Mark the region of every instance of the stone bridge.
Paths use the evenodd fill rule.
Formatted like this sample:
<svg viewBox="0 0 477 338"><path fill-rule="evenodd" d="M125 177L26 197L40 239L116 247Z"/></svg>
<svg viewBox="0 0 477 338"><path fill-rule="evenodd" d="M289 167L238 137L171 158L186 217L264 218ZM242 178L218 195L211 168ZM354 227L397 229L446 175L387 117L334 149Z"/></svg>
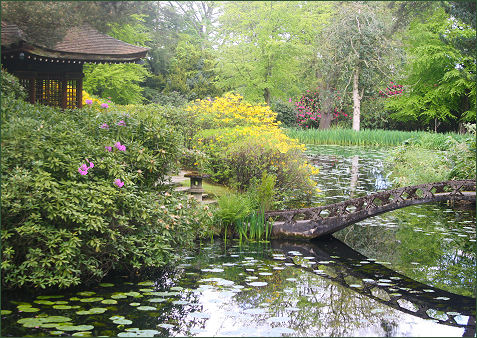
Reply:
<svg viewBox="0 0 477 338"><path fill-rule="evenodd" d="M424 184L383 191L333 204L318 207L265 212L266 219L273 219L272 238L291 238L312 239L331 234L359 221L393 210L413 205L433 202L450 201L476 201L476 182L472 180L456 180Z"/></svg>
<svg viewBox="0 0 477 338"><path fill-rule="evenodd" d="M291 261L305 269L315 273L374 300L402 312L427 320L433 320L441 324L464 328L464 336L475 336L475 298L459 295L423 284L388 268L378 262L369 259L333 237L328 236L318 241L271 241L272 251L282 253Z"/></svg>

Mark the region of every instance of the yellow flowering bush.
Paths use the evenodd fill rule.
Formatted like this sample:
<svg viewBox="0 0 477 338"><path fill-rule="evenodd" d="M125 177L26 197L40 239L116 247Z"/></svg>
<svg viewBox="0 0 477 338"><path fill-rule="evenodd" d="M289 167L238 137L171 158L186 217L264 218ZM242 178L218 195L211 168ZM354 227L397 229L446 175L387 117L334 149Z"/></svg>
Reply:
<svg viewBox="0 0 477 338"><path fill-rule="evenodd" d="M205 170L217 182L234 186L243 191L248 189L253 181L261 178L264 172L276 176L276 189L279 195L278 200L285 202L302 201L310 199L316 190L316 183L310 177L319 173L316 168L307 163L303 154L305 146L284 134L276 120L277 115L267 106L253 105L243 100L242 96L231 94L227 94L220 98L199 100L190 105L186 110L190 116L201 129L195 135L193 148L204 153L209 157Z"/></svg>

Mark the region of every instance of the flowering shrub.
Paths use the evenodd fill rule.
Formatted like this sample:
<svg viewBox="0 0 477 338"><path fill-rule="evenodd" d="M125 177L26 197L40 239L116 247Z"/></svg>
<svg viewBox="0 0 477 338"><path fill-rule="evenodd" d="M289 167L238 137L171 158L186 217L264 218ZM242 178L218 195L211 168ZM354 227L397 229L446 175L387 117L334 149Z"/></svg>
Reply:
<svg viewBox="0 0 477 338"><path fill-rule="evenodd" d="M320 95L317 88L315 91L308 90L298 99L294 103L298 112L297 115L297 122L299 126L306 128L318 128L322 117L322 113L321 108L322 105ZM353 117L340 110L334 106L332 114L332 120L335 123L343 122L347 122ZM340 100L339 91L333 94L336 100ZM292 100L290 97L290 103Z"/></svg>
<svg viewBox="0 0 477 338"><path fill-rule="evenodd" d="M310 199L316 190L315 183L309 176L316 174L317 170L306 162L303 155L304 146L285 135L279 127L280 123L276 121L276 114L267 106L253 105L245 101L239 95L228 94L214 100L200 100L186 109L203 129L195 135L194 140L195 147L209 156L205 171L217 182L229 185L234 185L241 190L248 190L254 178L259 180L265 172L277 177L276 188L282 201L301 200Z"/></svg>
<svg viewBox="0 0 477 338"><path fill-rule="evenodd" d="M382 97L391 97L402 94L404 90L403 85L398 85L391 81L390 82L390 83L384 91L379 91L379 96Z"/></svg>
<svg viewBox="0 0 477 338"><path fill-rule="evenodd" d="M127 116L116 106L99 114L95 107L87 106L83 109L63 110L46 106L31 105L25 102L2 97L2 177L1 181L2 197L1 211L2 215L2 286L7 287L31 286L38 287L68 287L82 282L99 280L112 270L136 271L144 267L158 267L166 264L174 248L191 242L210 217L207 211L200 209L194 199L183 200L162 185L164 176L176 161L180 138L167 124L166 120L154 115L139 118ZM117 125L122 120L126 125ZM101 128L106 123L110 128Z"/></svg>

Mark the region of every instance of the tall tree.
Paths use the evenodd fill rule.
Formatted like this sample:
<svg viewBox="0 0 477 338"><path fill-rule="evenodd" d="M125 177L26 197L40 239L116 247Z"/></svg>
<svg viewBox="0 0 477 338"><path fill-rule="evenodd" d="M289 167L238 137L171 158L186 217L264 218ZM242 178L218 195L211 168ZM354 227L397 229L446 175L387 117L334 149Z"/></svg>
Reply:
<svg viewBox="0 0 477 338"><path fill-rule="evenodd" d="M331 101L331 95L336 96L333 89L338 89L342 92L341 99L346 98L351 86L353 109L353 129L359 132L360 126L361 102L365 96L374 94L376 84L384 77L391 76L392 69L390 59L393 53L393 47L390 38L390 18L385 18L388 14L383 6L377 6L373 3L357 2L341 2L329 25L325 28L320 36L321 43L318 49L320 64L317 74L327 90L323 92L325 101ZM329 125L325 117L322 128L327 128ZM322 111L326 116L331 114ZM334 105L328 105L329 109Z"/></svg>
<svg viewBox="0 0 477 338"><path fill-rule="evenodd" d="M237 90L248 99L254 101L264 100L268 105L272 96L280 96L285 97L291 93L296 94L299 90L297 85L301 80L301 60L310 56L313 38L321 27L329 4L314 2L315 11L306 10L309 5L304 2L278 1L259 2L249 1L247 2L223 2L223 13L219 19L220 25L219 65L220 73L219 84L226 90Z"/></svg>
<svg viewBox="0 0 477 338"><path fill-rule="evenodd" d="M476 65L475 53L470 55L456 46L453 41L475 37L476 30L456 20L440 8L424 22L414 21L407 32L406 49L408 60L405 70L405 78L403 82L406 88L405 94L387 101L387 107L395 112L391 115L396 119L403 121L416 121L426 124L433 122L435 132L440 124L445 121L475 121L476 115L476 85L475 81Z"/></svg>

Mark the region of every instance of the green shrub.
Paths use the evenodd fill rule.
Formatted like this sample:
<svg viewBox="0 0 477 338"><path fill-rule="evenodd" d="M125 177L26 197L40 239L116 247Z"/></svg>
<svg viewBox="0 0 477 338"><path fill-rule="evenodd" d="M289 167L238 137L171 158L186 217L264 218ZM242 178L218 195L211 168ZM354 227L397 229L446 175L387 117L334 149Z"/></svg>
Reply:
<svg viewBox="0 0 477 338"><path fill-rule="evenodd" d="M451 170L450 170L448 178L451 179L476 179L476 124L466 124L468 131L464 140L460 142L452 138L448 138L448 156L450 163Z"/></svg>
<svg viewBox="0 0 477 338"><path fill-rule="evenodd" d="M284 127L297 127L297 114L296 105L292 102L286 102L280 99L272 99L271 103L271 107L273 111L277 113L276 120L281 122Z"/></svg>
<svg viewBox="0 0 477 338"><path fill-rule="evenodd" d="M27 93L23 86L22 86L17 78L2 68L1 71L1 94L2 98L9 97L11 96L17 99L21 99L25 100L27 97Z"/></svg>
<svg viewBox="0 0 477 338"><path fill-rule="evenodd" d="M56 286L66 287L89 281L98 281L113 269L133 272L145 267L158 267L167 263L175 246L190 244L210 216L205 210L196 208L197 202L192 199L182 200L168 191L162 183L164 176L177 159L180 138L162 117L153 115L136 118L122 113L118 107L98 113L95 108L64 110L30 104L9 98L2 98L2 206L2 286L7 287L31 286L36 287ZM113 145L118 141L127 148L122 152ZM121 188L113 183L118 179L125 184ZM82 171L82 163L92 167ZM99 127L105 123L109 124L109 129ZM111 152L106 150L107 145L113 147ZM118 121L124 121L124 125L118 125Z"/></svg>

